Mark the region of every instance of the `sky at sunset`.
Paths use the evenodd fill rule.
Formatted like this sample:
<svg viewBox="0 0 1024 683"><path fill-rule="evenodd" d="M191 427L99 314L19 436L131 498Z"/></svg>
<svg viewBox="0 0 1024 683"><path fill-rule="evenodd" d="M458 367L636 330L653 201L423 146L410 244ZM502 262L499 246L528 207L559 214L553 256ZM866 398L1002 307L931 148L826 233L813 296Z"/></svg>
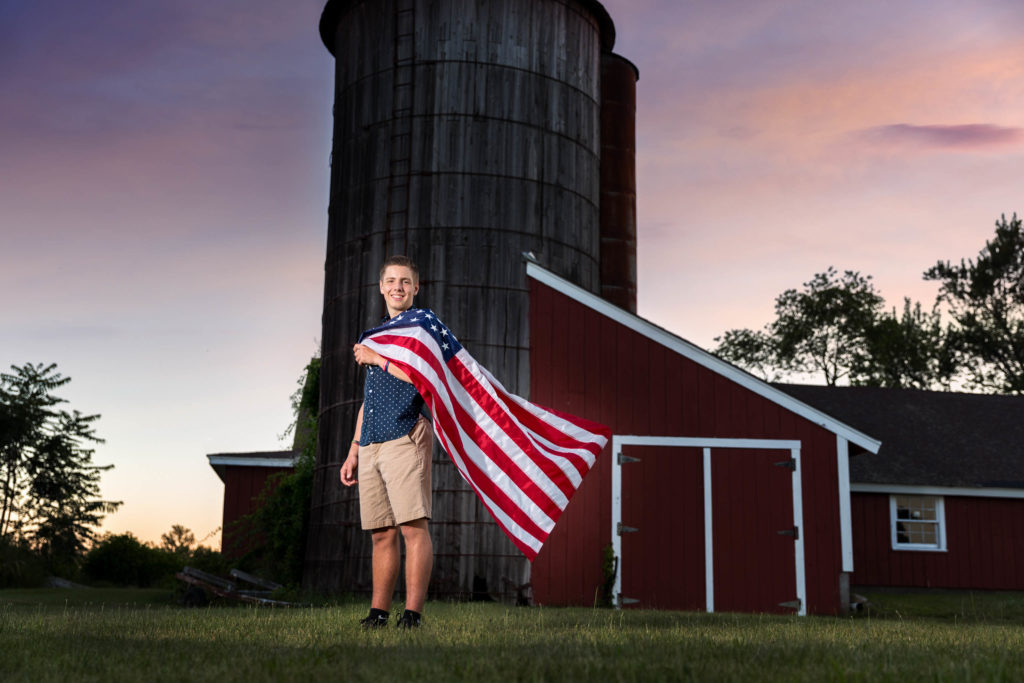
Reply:
<svg viewBox="0 0 1024 683"><path fill-rule="evenodd" d="M103 527L154 541L173 524L185 524L201 539L220 525L223 486L205 459L206 453L286 448L278 437L291 421L289 395L319 341L331 134L332 61L316 30L324 0L120 1L0 0L0 365L55 361L72 382L62 392L79 411L102 414L95 462L116 465L103 479L104 497L125 502ZM920 274L938 260L975 256L1001 215L1024 211L1024 2L927 0L836 2L832 0L606 0L617 29L616 51L638 65L639 313L703 347L729 327L759 327L771 318L774 296L830 266L869 273L891 305L908 295L930 306L936 290Z"/></svg>

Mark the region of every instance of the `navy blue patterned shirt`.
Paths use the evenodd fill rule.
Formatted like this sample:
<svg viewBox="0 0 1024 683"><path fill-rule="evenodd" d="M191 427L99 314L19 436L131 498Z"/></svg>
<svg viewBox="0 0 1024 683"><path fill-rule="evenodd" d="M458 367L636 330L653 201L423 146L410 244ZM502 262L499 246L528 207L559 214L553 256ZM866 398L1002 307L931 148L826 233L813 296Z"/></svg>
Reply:
<svg viewBox="0 0 1024 683"><path fill-rule="evenodd" d="M401 380L384 371L382 367L370 366L367 371L364 387L363 418L359 442L361 446L393 440L409 434L415 425L424 407L424 402L413 384Z"/></svg>

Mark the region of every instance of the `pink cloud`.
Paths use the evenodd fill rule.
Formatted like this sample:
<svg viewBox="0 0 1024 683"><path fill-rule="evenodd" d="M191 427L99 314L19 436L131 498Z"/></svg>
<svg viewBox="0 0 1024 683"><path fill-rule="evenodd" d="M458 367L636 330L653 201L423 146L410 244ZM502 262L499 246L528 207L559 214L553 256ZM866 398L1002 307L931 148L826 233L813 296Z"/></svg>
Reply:
<svg viewBox="0 0 1024 683"><path fill-rule="evenodd" d="M860 137L868 142L885 145L908 145L925 148L945 148L968 149L1002 147L1017 145L1024 139L1024 129L1020 128L998 126L993 124L919 125L901 123L869 128L861 131Z"/></svg>

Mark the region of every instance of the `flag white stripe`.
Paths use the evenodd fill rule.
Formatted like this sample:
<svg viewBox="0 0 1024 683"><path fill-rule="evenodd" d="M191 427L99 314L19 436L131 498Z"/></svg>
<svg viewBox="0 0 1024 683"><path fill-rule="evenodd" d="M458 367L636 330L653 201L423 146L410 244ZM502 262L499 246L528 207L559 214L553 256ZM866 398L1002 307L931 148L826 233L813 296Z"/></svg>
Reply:
<svg viewBox="0 0 1024 683"><path fill-rule="evenodd" d="M423 375L434 390L434 394L440 402L458 432L450 437L458 439L461 450L481 471L494 484L541 529L549 533L554 526L554 520L527 495L506 472L493 461L463 430L456 417L452 401L460 395L469 398L468 392L453 378L446 365L442 364L455 396L449 394L431 365L417 354L398 344L382 344L367 338L363 343L372 348L383 356L407 363ZM545 491L561 511L568 502L555 484L544 476L564 502L560 506L550 491ZM465 464L457 463L458 468L463 477L472 483L472 477ZM490 419L481 409L477 408L477 412ZM465 407L465 401L456 401ZM468 411L472 419L474 411ZM538 488L545 489L538 482Z"/></svg>
<svg viewBox="0 0 1024 683"><path fill-rule="evenodd" d="M503 509L493 501L472 481L466 478L484 505L500 522L510 534L538 552L544 539L538 539L524 529L509 516L505 513ZM438 436L446 450L456 463L456 465L460 472L464 472L464 466L461 462L461 457L458 453L458 449L452 447L450 442L446 445L446 435L440 433Z"/></svg>
<svg viewBox="0 0 1024 683"><path fill-rule="evenodd" d="M548 411L541 407L517 395L510 392L485 368L478 365L483 375L506 397L516 403L535 416L541 419L562 432L582 442L598 444L602 447L608 440L601 435L590 431L576 424ZM460 353L466 350L462 349Z"/></svg>
<svg viewBox="0 0 1024 683"><path fill-rule="evenodd" d="M435 317L427 310L426 319L415 325L389 325L364 336L362 342L386 358L406 364L422 378L421 393L431 397L438 438L459 471L497 522L513 541L531 560L536 556L572 494L582 482L581 470L586 471L595 463L596 455L586 444L602 449L608 439L606 427L590 422L591 428L573 422L571 416L561 417L511 393L463 348L454 355L462 367L447 365L439 342L426 328ZM399 341L384 343L374 338L392 334L424 345L417 352L407 348ZM459 414L474 424L474 438L462 427ZM488 408L477 402L473 392L486 392ZM513 437L500 426L498 420L521 433ZM545 460L558 469L548 474L541 465ZM513 411L525 411L530 417L519 418ZM488 490L499 497L495 500L488 495ZM532 423L537 429L527 426L522 420ZM514 439L524 439L524 448ZM534 494L527 494L524 485Z"/></svg>
<svg viewBox="0 0 1024 683"><path fill-rule="evenodd" d="M579 472L572 462L561 453L556 452L553 448L553 444L538 433L524 425L520 420L506 410L506 414L518 427L534 445L540 453L547 456L571 482L574 490L581 484L582 478ZM497 403L500 407L503 401L493 385L494 379L462 348L456 355L466 368ZM559 495L564 502L557 501L560 509L564 509L568 502L559 488ZM516 451L526 460L532 464L532 460L516 446ZM586 453L590 457L589 464L593 462L592 454ZM540 471L546 480L550 481L546 474ZM509 396L508 392L501 391L505 396Z"/></svg>
<svg viewBox="0 0 1024 683"><path fill-rule="evenodd" d="M446 365L440 361L441 355L433 337L419 328L414 328L422 333L403 334L403 337L418 339L434 352L445 371L446 379L455 399L484 430L494 442L522 472L563 511L569 500L563 491L533 459L498 425L487 411L465 389ZM481 376L479 364L462 349L457 355L464 366L477 379L478 385L497 401L496 394L485 377ZM577 469L559 453L550 452L549 457L570 480L575 490L582 480ZM538 441L549 444L547 440L525 426L514 416L505 411L505 415L542 453L547 449L539 447ZM489 475L503 470L488 457L485 470ZM395 353L416 355L413 351L394 344ZM433 381L434 388L443 391L444 387ZM590 464L593 460L592 454L588 453ZM451 407L447 411L452 414Z"/></svg>

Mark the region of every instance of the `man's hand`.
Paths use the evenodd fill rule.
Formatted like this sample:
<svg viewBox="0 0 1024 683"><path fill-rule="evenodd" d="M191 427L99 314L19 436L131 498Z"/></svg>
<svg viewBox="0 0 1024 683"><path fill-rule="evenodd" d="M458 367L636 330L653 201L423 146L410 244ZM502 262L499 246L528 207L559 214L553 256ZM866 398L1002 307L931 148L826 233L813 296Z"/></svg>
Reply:
<svg viewBox="0 0 1024 683"><path fill-rule="evenodd" d="M361 365L368 365L383 366L384 360L382 356L365 345L359 344L354 344L353 351L356 362Z"/></svg>
<svg viewBox="0 0 1024 683"><path fill-rule="evenodd" d="M340 480L343 485L350 486L357 484L358 455L354 454L350 454L340 469Z"/></svg>

